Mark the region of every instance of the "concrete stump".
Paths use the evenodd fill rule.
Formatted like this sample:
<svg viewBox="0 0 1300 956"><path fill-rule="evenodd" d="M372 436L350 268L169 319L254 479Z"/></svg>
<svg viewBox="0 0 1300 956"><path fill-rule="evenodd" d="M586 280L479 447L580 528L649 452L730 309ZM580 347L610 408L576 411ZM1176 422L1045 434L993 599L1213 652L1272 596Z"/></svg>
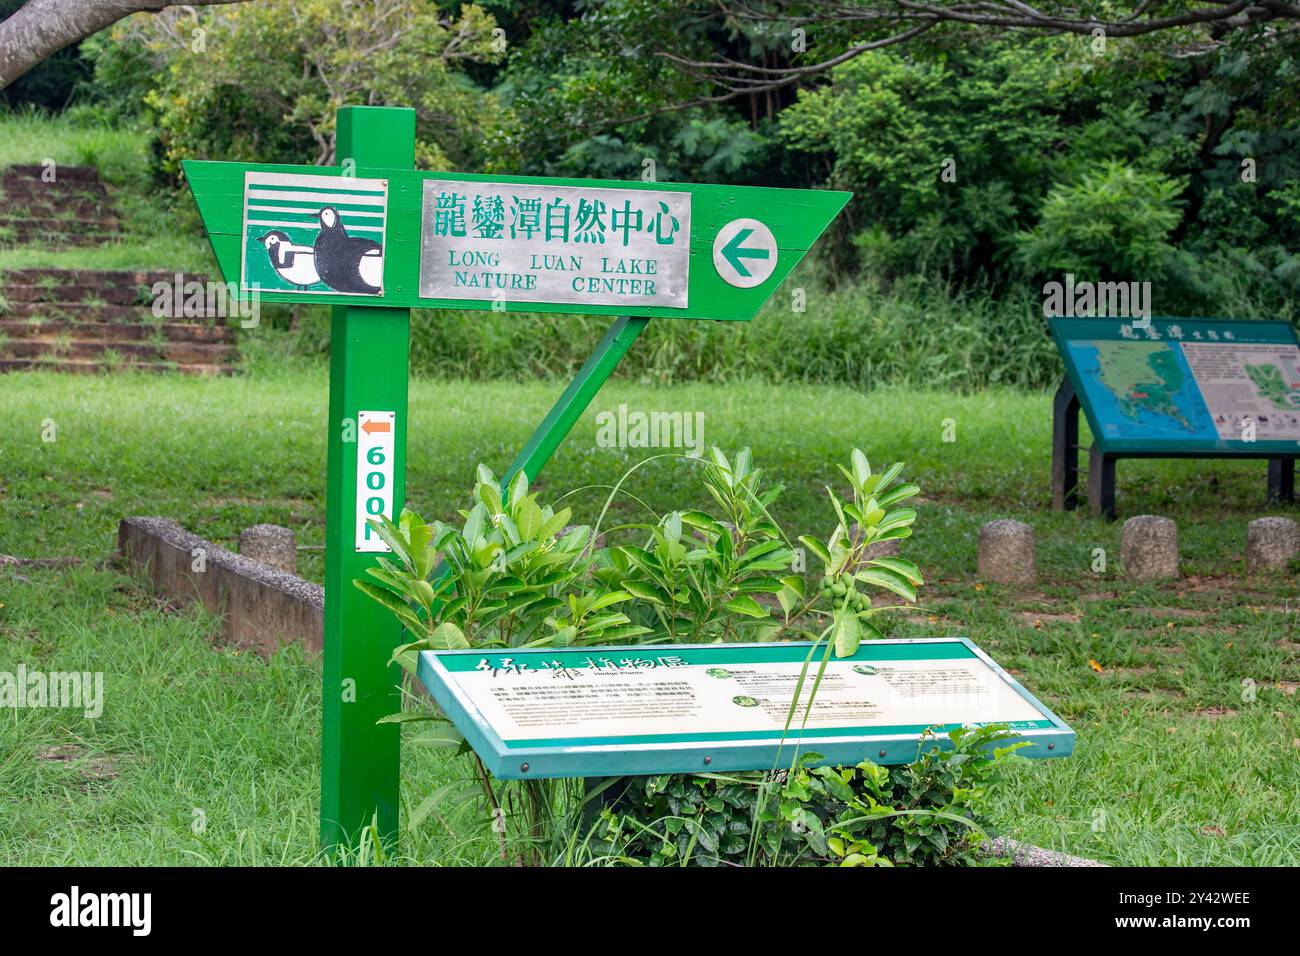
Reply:
<svg viewBox="0 0 1300 956"><path fill-rule="evenodd" d="M1286 570L1291 560L1300 554L1300 526L1296 521L1282 517L1265 517L1249 522L1245 555L1247 573L1254 573Z"/></svg>
<svg viewBox="0 0 1300 956"><path fill-rule="evenodd" d="M979 535L977 565L979 577L983 580L1001 584L1032 584L1036 579L1034 536L1033 529L1027 524L1015 520L1001 519L983 524Z"/></svg>
<svg viewBox="0 0 1300 956"><path fill-rule="evenodd" d="M242 556L291 574L296 574L296 542L294 532L287 528L270 524L257 524L242 531L239 541L239 551Z"/></svg>
<svg viewBox="0 0 1300 956"><path fill-rule="evenodd" d="M1121 560L1126 577L1138 580L1150 580L1179 577L1179 563L1176 522L1167 518L1151 515L1140 515L1128 518L1123 526Z"/></svg>

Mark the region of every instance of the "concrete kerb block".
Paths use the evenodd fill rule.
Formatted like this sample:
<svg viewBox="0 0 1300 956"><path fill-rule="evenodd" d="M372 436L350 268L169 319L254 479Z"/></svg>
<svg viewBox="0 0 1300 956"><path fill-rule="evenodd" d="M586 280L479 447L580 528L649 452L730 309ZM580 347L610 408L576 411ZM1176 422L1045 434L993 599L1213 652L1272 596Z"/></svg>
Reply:
<svg viewBox="0 0 1300 956"><path fill-rule="evenodd" d="M1246 572L1252 574L1287 570L1292 560L1300 554L1300 524L1291 519L1283 517L1263 517L1250 522L1248 526L1245 558Z"/></svg>
<svg viewBox="0 0 1300 956"><path fill-rule="evenodd" d="M239 542L239 554L290 574L296 574L297 545L295 535L291 529L272 524L258 524L241 531Z"/></svg>
<svg viewBox="0 0 1300 956"><path fill-rule="evenodd" d="M119 523L119 552L130 569L148 576L157 592L183 604L198 600L209 612L223 617L223 640L270 655L286 643L296 643L317 654L322 648L324 598L322 587L223 548L185 530L166 518L131 516Z"/></svg>

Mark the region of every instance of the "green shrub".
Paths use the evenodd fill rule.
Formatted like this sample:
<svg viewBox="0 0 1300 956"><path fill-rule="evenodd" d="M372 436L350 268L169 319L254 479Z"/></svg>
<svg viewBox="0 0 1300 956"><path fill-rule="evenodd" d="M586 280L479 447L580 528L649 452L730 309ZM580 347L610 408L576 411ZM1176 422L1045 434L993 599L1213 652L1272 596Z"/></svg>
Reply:
<svg viewBox="0 0 1300 956"><path fill-rule="evenodd" d="M813 268L801 269L750 322L709 322L655 318L620 363L617 376L648 383L768 381L774 383L838 384L865 390L885 385L939 387L966 392L990 386L1049 387L1060 381L1061 362L1042 324L1040 294L1027 284L997 300L984 291L959 292L920 276L887 287L864 280L828 287ZM605 317L552 314L414 310L409 356L413 373L437 378L481 380L570 379L586 359L612 321ZM266 314L257 346L309 356L329 354L329 323L326 309L304 307L295 332L274 339ZM805 312L793 309L798 289L803 289Z"/></svg>
<svg viewBox="0 0 1300 956"><path fill-rule="evenodd" d="M1128 281L1155 281L1165 273L1174 250L1167 240L1181 220L1179 196L1186 186L1186 180L1140 170L1119 161L1108 161L1083 173L1076 182L1053 187L1043 204L1037 226L1019 235L1019 256L1030 270L1039 274L1069 272L1090 280L1117 279Z"/></svg>
<svg viewBox="0 0 1300 956"><path fill-rule="evenodd" d="M746 448L730 459L715 447L700 477L719 509L716 515L697 510L677 511L606 530L615 543L596 548L597 531L624 482L620 478L594 526L572 525L572 510L541 505L521 470L503 487L485 466L479 466L472 507L462 512L463 524L429 523L407 509L396 523L380 517L369 522L392 551L353 584L396 616L414 640L396 649L392 659L414 674L420 650L479 647L557 647L620 643L751 641L812 638L808 668L824 668L831 655L851 656L863 641L883 636L873 619L892 606L875 603L881 590L913 602L922 579L914 565L898 557L871 557L871 544L909 537L916 512L899 504L919 493L917 485L898 482L902 463L874 473L860 449L840 469L850 488L848 496L827 489L835 527L825 540L806 534L797 540L821 562L823 573L816 589L792 571L794 544L768 512L782 488L765 485ZM452 786L477 786L499 829L502 856L535 865L575 851L583 820L583 799L571 780L495 780L442 713L393 714L390 720L432 722L436 728L420 742L456 747L470 757L473 771ZM446 794L431 793L412 817L417 825ZM799 769L786 779L787 791L804 778Z"/></svg>
<svg viewBox="0 0 1300 956"><path fill-rule="evenodd" d="M165 11L157 15L130 18L113 29L113 45L101 48L104 81L120 80L133 90L148 82L145 103L156 116L164 169L176 173L183 158L213 158L237 161L334 163L336 109L353 104L412 106L417 111L417 163L427 168L481 168L506 134L507 119L493 96L469 83L463 71L467 64L499 62L505 54L493 41L494 18L476 4L464 4L453 16L428 3L391 0L378 4L342 4L329 0L265 0L257 3ZM150 78L140 75L143 62L152 66Z"/></svg>
<svg viewBox="0 0 1300 956"><path fill-rule="evenodd" d="M774 865L933 866L997 863L984 857L980 849L987 836L982 823L990 792L1022 743L999 747L1012 737L1001 725L957 729L944 738L925 737L913 763L889 769L865 760L854 768L800 767L790 772L677 775L632 778L613 790L619 796L602 814L602 823L586 850L598 859L654 866Z"/></svg>

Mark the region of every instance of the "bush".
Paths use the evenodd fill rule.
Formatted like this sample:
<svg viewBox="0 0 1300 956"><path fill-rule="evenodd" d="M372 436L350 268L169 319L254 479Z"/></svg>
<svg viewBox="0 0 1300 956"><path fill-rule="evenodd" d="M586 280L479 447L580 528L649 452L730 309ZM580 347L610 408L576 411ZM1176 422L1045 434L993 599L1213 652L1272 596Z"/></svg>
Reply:
<svg viewBox="0 0 1300 956"><path fill-rule="evenodd" d="M1071 272L1087 280L1156 281L1167 271L1174 249L1166 240L1181 220L1179 196L1186 186L1186 180L1138 170L1122 162L1108 161L1083 173L1077 181L1053 187L1043 205L1037 226L1018 236L1020 259L1035 273Z"/></svg>
<svg viewBox="0 0 1300 956"><path fill-rule="evenodd" d="M602 824L587 849L595 857L652 866L774 865L925 866L999 864L982 856L981 846L987 835L982 823L990 792L1022 743L999 747L1013 736L1002 726L954 729L944 741L929 735L918 748L917 761L891 770L866 760L852 768L824 767L763 774L712 774L631 778L602 817Z"/></svg>
<svg viewBox="0 0 1300 956"><path fill-rule="evenodd" d="M318 164L335 163L335 112L341 106L355 104L412 106L417 112L417 163L427 168L484 168L498 149L508 123L496 99L469 82L462 71L466 64L499 62L504 54L492 36L496 20L479 6L465 3L454 16L419 0L383 0L379 3L341 4L331 0L266 0L253 4L167 10L156 16L131 18L114 28L112 44L101 47L101 78L133 88L148 83L144 102L156 115L165 170L176 173L183 158L300 163L309 156ZM141 75L146 62L153 76Z"/></svg>
<svg viewBox="0 0 1300 956"><path fill-rule="evenodd" d="M1062 366L1041 319L1041 296L1027 284L997 300L982 290L959 292L921 276L884 288L870 281L844 282L837 289L824 286L813 268L801 269L750 322L710 322L655 318L618 366L618 376L648 383L767 381L774 383L842 385L864 390L890 384L943 388L966 392L990 386L1049 387L1059 382ZM412 373L448 379L570 379L610 325L609 317L548 314L417 310L413 312L410 357ZM290 342L278 341L273 348L317 356L329 354L329 326L326 309L305 309ZM805 312L793 309L802 288ZM258 332L271 346L267 328Z"/></svg>
<svg viewBox="0 0 1300 956"><path fill-rule="evenodd" d="M874 619L892 606L877 603L881 590L914 602L921 577L913 564L898 557L870 557L871 544L910 537L916 511L898 505L920 492L915 484L897 483L902 463L874 473L863 453L855 449L843 474L851 490L846 497L827 489L836 525L825 540L806 535L797 539L824 567L819 586L809 589L802 575L791 573L794 545L768 512L782 488L765 485L746 448L730 459L715 447L701 479L719 509L716 515L685 509L606 531L620 542L596 548L599 526L571 525L572 513L540 504L521 470L503 487L485 466L479 466L473 506L462 513L464 525L428 524L407 509L396 523L380 517L369 522L392 551L353 584L393 613L414 640L396 650L392 659L414 674L419 650L479 647L561 647L621 643L703 643L812 638L808 667L853 654L862 641L882 637ZM540 780L496 781L441 713L392 714L391 720L433 722L442 728L423 740L458 747L473 760L472 780L494 816L515 829L512 835L518 862L539 864L559 853L573 853L583 807L571 781ZM816 783L800 768L786 778L783 793L801 784L842 794L822 770L814 771ZM874 806L874 790L843 797L847 813ZM413 817L418 823L443 794L430 794ZM504 829L498 832L503 857L512 853ZM602 520L623 485L620 479L601 513ZM840 818L838 827L848 834L858 822ZM504 805L522 809L506 818L497 813ZM762 825L761 805L753 819Z"/></svg>

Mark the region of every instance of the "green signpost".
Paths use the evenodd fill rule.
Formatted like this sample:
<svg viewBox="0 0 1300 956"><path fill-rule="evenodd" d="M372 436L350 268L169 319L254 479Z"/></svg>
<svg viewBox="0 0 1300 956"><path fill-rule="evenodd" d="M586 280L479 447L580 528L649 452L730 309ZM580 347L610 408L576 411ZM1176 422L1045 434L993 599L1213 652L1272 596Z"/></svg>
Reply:
<svg viewBox="0 0 1300 956"><path fill-rule="evenodd" d="M372 822L386 841L399 829L399 726L376 721L400 709L399 670L387 663L403 636L392 614L351 586L386 548L365 522L380 513L392 518L404 503L410 307L615 315L612 326L504 475L505 483L520 469L533 481L651 317L749 321L851 197L843 192L437 173L414 171L415 112L407 108L349 107L338 111L338 167L321 167L189 161L183 165L224 279L263 301L333 305L330 370L323 682L321 838L326 848L353 844Z"/></svg>

